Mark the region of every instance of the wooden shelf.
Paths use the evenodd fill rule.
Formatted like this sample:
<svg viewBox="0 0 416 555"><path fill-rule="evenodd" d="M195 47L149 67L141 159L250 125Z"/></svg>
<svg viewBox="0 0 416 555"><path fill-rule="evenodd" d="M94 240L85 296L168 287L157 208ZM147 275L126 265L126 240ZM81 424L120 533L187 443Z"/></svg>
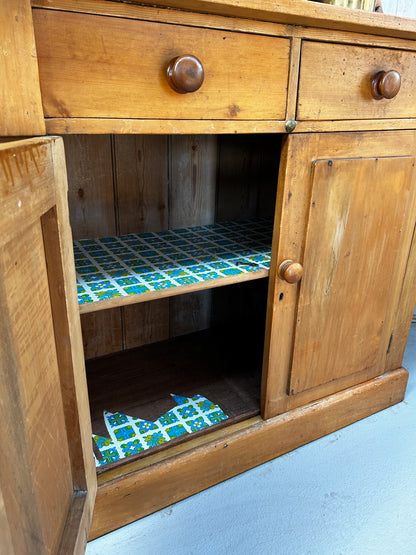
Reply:
<svg viewBox="0 0 416 555"><path fill-rule="evenodd" d="M260 385L263 349L263 335L257 331L263 326L257 326L255 334L249 325L238 327L234 326L199 332L89 361L86 368L89 392L93 434L104 438L109 436L103 416L104 411L153 422L176 406L171 394L189 397L201 395L220 408L228 418L209 427L179 436L165 443L98 467L97 472L102 473L122 464L131 462L222 427L227 426L259 414L260 410Z"/></svg>
<svg viewBox="0 0 416 555"><path fill-rule="evenodd" d="M146 301L266 277L269 273L273 223L271 219L258 218L151 233L134 234L96 239L86 239L73 242L77 276L78 299L81 313L91 312L103 309Z"/></svg>

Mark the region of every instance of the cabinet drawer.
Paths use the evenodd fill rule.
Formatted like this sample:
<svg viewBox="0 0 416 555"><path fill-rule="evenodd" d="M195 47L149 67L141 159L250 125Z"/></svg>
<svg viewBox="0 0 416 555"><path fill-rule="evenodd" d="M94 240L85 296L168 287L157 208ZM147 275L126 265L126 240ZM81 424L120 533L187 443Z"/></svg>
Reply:
<svg viewBox="0 0 416 555"><path fill-rule="evenodd" d="M416 53L382 48L372 48L337 44L317 43L305 41L302 48L297 114L298 120L327 120L393 118L416 118ZM377 100L371 94L371 80L378 72L396 70L401 75L401 88L394 98Z"/></svg>
<svg viewBox="0 0 416 555"><path fill-rule="evenodd" d="M196 119L285 119L290 45L289 39L109 17L34 9L34 21L44 112L46 117ZM167 82L166 69L171 59L186 55L194 55L203 65L205 77L201 87L193 93L180 94L172 89Z"/></svg>

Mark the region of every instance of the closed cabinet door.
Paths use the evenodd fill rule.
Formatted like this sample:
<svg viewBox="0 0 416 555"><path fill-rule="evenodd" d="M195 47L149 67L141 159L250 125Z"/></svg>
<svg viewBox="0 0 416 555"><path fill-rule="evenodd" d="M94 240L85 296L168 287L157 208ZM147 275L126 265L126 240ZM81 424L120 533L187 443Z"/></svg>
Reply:
<svg viewBox="0 0 416 555"><path fill-rule="evenodd" d="M415 223L415 133L406 131L377 133L302 135L289 136L284 147L280 178L269 294L269 306L263 388L263 415L269 417L378 376L386 371L386 359L395 337L394 329Z"/></svg>
<svg viewBox="0 0 416 555"><path fill-rule="evenodd" d="M0 494L1 552L11 554L82 553L85 548L96 490L96 478L91 445L91 434L80 325L76 298L74 266L66 196L66 177L62 139L42 138L0 144L0 203L2 212L0 220L0 437L2 449L0 460Z"/></svg>

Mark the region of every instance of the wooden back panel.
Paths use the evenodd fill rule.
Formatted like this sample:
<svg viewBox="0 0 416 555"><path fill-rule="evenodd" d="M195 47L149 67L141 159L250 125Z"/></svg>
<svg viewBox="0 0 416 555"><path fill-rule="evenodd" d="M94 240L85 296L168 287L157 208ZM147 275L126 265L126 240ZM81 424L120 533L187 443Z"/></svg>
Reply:
<svg viewBox="0 0 416 555"><path fill-rule="evenodd" d="M171 228L205 224L232 219L272 215L275 198L280 151L280 135L240 135L209 136L203 135L170 136L162 135L66 135L64 139L68 173L70 214L74 238L78 239L117 234L149 232ZM210 327L212 307L211 293L203 291L175 298L154 301L82 315L85 354L87 359L96 357Z"/></svg>

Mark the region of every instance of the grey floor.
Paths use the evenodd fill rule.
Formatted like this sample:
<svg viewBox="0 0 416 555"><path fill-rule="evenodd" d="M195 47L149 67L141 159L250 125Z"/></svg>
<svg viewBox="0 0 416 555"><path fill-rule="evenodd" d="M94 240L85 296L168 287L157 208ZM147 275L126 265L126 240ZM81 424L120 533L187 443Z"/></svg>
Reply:
<svg viewBox="0 0 416 555"><path fill-rule="evenodd" d="M403 402L201 493L89 543L87 549L87 555L198 555L247 555L316 555L366 555L416 555L416 324L412 324L404 362L411 375L406 396Z"/></svg>

